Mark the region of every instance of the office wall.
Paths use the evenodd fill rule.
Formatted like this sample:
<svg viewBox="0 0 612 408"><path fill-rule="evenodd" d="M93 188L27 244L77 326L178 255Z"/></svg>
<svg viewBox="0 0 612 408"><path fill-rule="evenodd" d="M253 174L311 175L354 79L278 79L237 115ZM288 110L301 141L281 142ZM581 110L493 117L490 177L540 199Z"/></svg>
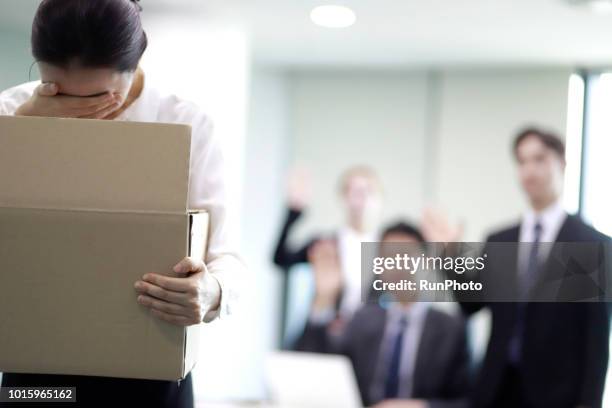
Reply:
<svg viewBox="0 0 612 408"><path fill-rule="evenodd" d="M291 161L305 163L312 168L315 201L298 233L305 237L312 231L332 228L340 222L341 213L335 190L337 178L346 167L355 163L366 163L377 169L384 181L386 193L384 219L389 220L401 216L418 219L424 206L439 207L450 214L452 220L464 224L466 240L479 240L491 229L515 219L524 207L524 199L518 188L510 148L511 140L515 132L525 124L540 124L561 132L565 131L569 69L562 68L540 69L496 69L390 72L294 71L287 74L291 84L291 100L293 115L291 119L292 138Z"/></svg>
<svg viewBox="0 0 612 408"><path fill-rule="evenodd" d="M0 27L0 54L2 57L0 64L0 91L28 81L30 68L34 60L30 53L29 34L25 31L9 30ZM38 79L38 72L35 66L32 70L32 80Z"/></svg>
<svg viewBox="0 0 612 408"><path fill-rule="evenodd" d="M291 73L291 99L293 114L290 122L293 133L291 160L310 169L313 177L313 194L315 198L301 227L305 235L314 230L330 231L343 222L340 202L337 192L338 179L345 169L356 164L365 164L375 169L382 179L385 192L383 219L387 220L406 215L416 218L424 202L428 145L427 134L428 86L428 75L423 72L316 72L298 71Z"/></svg>
<svg viewBox="0 0 612 408"><path fill-rule="evenodd" d="M439 87L434 91L438 93L437 129L432 135L436 140L434 175L432 179L434 190L434 201L451 213L455 219L465 224L465 240L483 240L486 233L519 217L526 205L524 197L519 189L511 147L514 135L523 126L533 124L545 126L561 133L565 132L570 69L553 69L482 70L464 71L446 71L439 75Z"/></svg>
<svg viewBox="0 0 612 408"><path fill-rule="evenodd" d="M289 124L290 110L287 78L275 70L255 69L252 73L251 97L244 169L244 203L242 207L242 255L250 270L252 284L245 288L246 303L241 306L245 324L240 335L240 343L244 350L239 353L245 356L244 361L235 361L230 374L229 388L226 395L235 399L265 398L265 391L262 373L266 352L277 347L280 321L280 276L271 261L271 249L284 214L284 202L279 198L286 180L284 171L288 164L288 153L291 142Z"/></svg>

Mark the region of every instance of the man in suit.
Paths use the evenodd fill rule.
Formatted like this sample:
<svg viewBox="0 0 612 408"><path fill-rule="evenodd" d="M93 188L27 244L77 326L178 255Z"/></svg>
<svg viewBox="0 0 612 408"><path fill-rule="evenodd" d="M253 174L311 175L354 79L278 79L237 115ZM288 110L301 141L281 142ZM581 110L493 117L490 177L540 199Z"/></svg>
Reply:
<svg viewBox="0 0 612 408"><path fill-rule="evenodd" d="M352 363L364 405L374 405L378 408L458 408L467 406L467 397L469 389L468 359L464 319L430 307L426 303L418 301L414 291L397 291L383 295L379 301L368 302L358 309L341 335L335 335L332 320L310 320L297 344L297 350L346 354ZM322 243L312 251L312 261L318 292L313 307L314 315L326 316L325 309L333 309L333 297L325 293L337 291L339 271L337 257L333 250L334 246ZM424 241L418 230L405 223L399 223L390 227L383 233L382 242L399 242L419 250ZM384 278L391 282L399 282L404 271L385 271Z"/></svg>
<svg viewBox="0 0 612 408"><path fill-rule="evenodd" d="M573 265L556 265L558 258L550 253L563 249L549 243L579 243L564 246L563 252L587 243L586 248L608 245L609 239L576 217L566 214L560 202L565 164L565 146L558 136L535 128L529 128L517 135L513 148L521 185L530 203L519 224L488 236L485 253L490 252L484 279L494 279L506 296L515 287L515 302L498 302L491 293L484 302L465 301L460 304L468 316L487 307L492 315L492 327L487 349L474 390L473 407L575 408L580 407L596 408L601 407L608 361L609 339L609 319L607 305L602 302L574 302L556 301L542 290L549 282L563 282L563 279L550 279L572 271ZM425 236L431 240L451 242L460 240L453 228L439 228L445 222L424 220ZM583 261L594 264L598 262L592 251L582 251ZM530 244L507 245L499 252L500 243L520 243Z"/></svg>

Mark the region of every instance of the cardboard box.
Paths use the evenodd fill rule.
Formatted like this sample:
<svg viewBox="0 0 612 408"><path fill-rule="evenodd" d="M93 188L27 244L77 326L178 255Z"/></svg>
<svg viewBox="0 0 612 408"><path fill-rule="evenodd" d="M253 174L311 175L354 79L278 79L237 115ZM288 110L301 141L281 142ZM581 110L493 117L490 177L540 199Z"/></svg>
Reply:
<svg viewBox="0 0 612 408"><path fill-rule="evenodd" d="M90 375L165 380L179 380L195 366L200 325L184 328L161 321L137 303L133 284L149 271L173 276L172 267L186 255L204 257L208 232L208 214L188 207L191 130L189 126L65 119L0 117L0 372Z"/></svg>

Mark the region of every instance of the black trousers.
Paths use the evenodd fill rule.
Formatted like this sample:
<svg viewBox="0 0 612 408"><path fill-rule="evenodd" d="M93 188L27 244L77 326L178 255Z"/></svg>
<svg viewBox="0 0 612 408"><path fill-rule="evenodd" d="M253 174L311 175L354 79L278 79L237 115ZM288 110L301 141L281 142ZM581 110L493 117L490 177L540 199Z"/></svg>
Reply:
<svg viewBox="0 0 612 408"><path fill-rule="evenodd" d="M123 406L127 407L194 408L193 387L191 373L183 381L168 381L146 380L85 376L3 373L1 387L76 387L76 403L30 403L34 406L55 407L106 407ZM22 402L20 403L0 403L0 407L14 407L23 408L31 404Z"/></svg>

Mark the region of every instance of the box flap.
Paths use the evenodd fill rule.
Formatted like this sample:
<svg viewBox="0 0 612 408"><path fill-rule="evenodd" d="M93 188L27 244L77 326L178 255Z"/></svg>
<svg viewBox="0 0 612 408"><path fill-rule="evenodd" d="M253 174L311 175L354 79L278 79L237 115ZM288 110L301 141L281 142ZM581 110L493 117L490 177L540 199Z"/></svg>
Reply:
<svg viewBox="0 0 612 408"><path fill-rule="evenodd" d="M190 233L188 241L189 251L189 256L198 259L205 260L205 254L207 253L209 230L209 226L210 222L208 213L201 211L191 210L189 218ZM200 341L200 337L201 325L194 325L186 328L184 340L184 352L183 379L194 368L198 358L198 352Z"/></svg>
<svg viewBox="0 0 612 408"><path fill-rule="evenodd" d="M187 209L191 131L190 126L180 125L68 119L0 116L0 207L64 209L177 213L185 213Z"/></svg>

